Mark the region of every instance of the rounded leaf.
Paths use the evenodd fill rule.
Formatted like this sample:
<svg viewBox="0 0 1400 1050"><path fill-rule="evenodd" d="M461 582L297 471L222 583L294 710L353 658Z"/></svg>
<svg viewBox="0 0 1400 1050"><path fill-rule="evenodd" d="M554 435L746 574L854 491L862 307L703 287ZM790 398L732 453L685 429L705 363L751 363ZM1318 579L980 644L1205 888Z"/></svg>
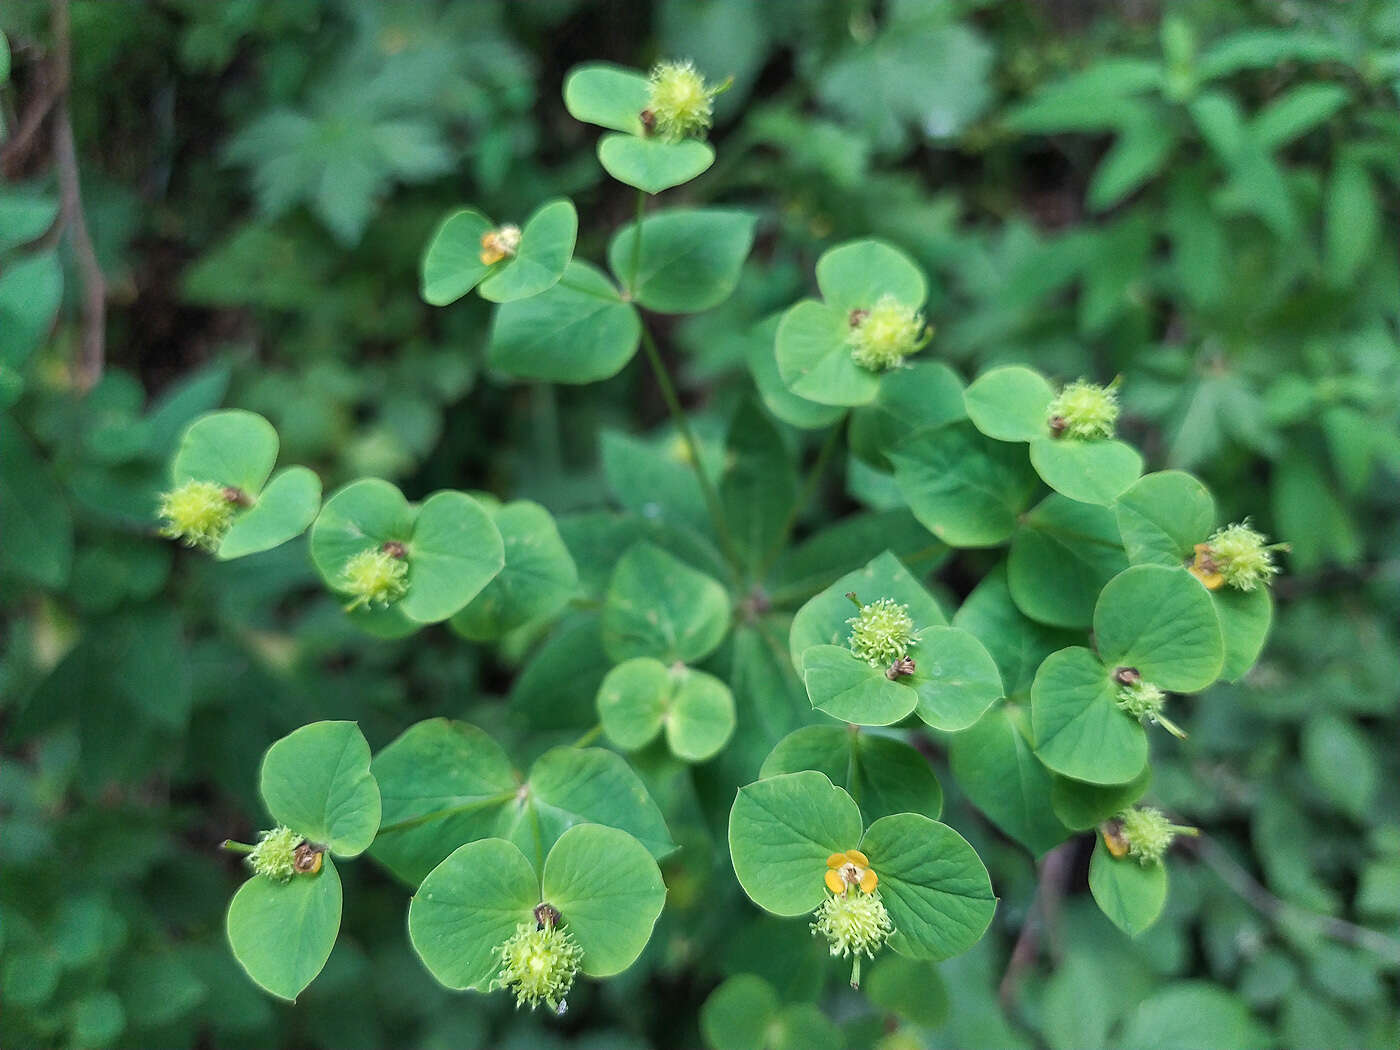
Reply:
<svg viewBox="0 0 1400 1050"><path fill-rule="evenodd" d="M219 560L227 560L272 549L298 536L312 524L320 508L321 486L319 477L307 468L295 465L280 472L256 498L256 503L250 508L237 514L216 553Z"/></svg>
<svg viewBox="0 0 1400 1050"><path fill-rule="evenodd" d="M901 720L913 711L919 695L901 681L891 681L883 670L856 656L845 646L820 645L807 648L803 655L803 680L813 707L841 720L858 725L877 726L889 725Z"/></svg>
<svg viewBox="0 0 1400 1050"><path fill-rule="evenodd" d="M936 626L925 629L915 650L916 669L912 675L899 679L914 689L918 699L914 712L928 725L947 732L956 732L973 726L991 705L1003 695L1003 684L995 661L977 638L968 631L953 627Z"/></svg>
<svg viewBox="0 0 1400 1050"><path fill-rule="evenodd" d="M562 277L572 258L577 237L578 221L574 205L569 199L561 198L546 202L534 211L522 227L520 241L515 254L494 265L479 286L479 295L490 301L503 303L535 296L554 286Z"/></svg>
<svg viewBox="0 0 1400 1050"><path fill-rule="evenodd" d="M1138 776L1148 760L1148 746L1143 726L1116 706L1117 687L1109 670L1087 649L1073 646L1050 655L1039 668L1032 689L1032 723L1037 755L1047 767L1065 776L1095 784L1124 784Z"/></svg>
<svg viewBox="0 0 1400 1050"><path fill-rule="evenodd" d="M1007 580L1014 602L1025 615L1039 622L1066 628L1087 628L1091 622L1095 603L1104 585L1129 564L1121 545L1117 522L1112 510L1052 494L1026 514L1012 538L1007 567Z"/></svg>
<svg viewBox="0 0 1400 1050"><path fill-rule="evenodd" d="M916 813L901 813L876 820L866 832L860 846L879 878L879 891L894 927L889 946L899 953L914 958L938 960L957 955L974 945L985 932L995 912L996 902L987 870L971 845L952 828Z"/></svg>
<svg viewBox="0 0 1400 1050"><path fill-rule="evenodd" d="M639 114L648 106L649 90L647 77L638 71L606 63L591 63L574 68L566 78L562 89L566 109L576 120L635 135L644 133Z"/></svg>
<svg viewBox="0 0 1400 1050"><path fill-rule="evenodd" d="M283 885L259 875L245 882L231 900L226 922L227 935L235 958L255 983L276 997L293 1001L322 970L334 946L340 925L342 905L341 883L333 861L326 856L319 874L296 876Z"/></svg>
<svg viewBox="0 0 1400 1050"><path fill-rule="evenodd" d="M646 746L661 732L673 686L670 669L658 660L648 657L638 657L623 662L612 668L602 681L597 697L597 706L603 731L611 742L624 750L633 751Z"/></svg>
<svg viewBox="0 0 1400 1050"><path fill-rule="evenodd" d="M488 991L500 964L496 949L515 933L518 923L534 922L533 909L541 901L538 875L516 845L498 838L487 838L460 846L428 874L409 904L408 929L413 947L433 977L448 988Z"/></svg>
<svg viewBox="0 0 1400 1050"><path fill-rule="evenodd" d="M760 907L779 916L804 915L817 907L827 895L824 879L829 855L853 848L859 843L862 827L860 811L850 796L820 772L804 771L767 778L741 787L731 810L728 835L731 858L737 878L748 896Z"/></svg>
<svg viewBox="0 0 1400 1050"><path fill-rule="evenodd" d="M362 479L343 486L326 501L311 528L310 551L313 563L327 585L336 590L341 588L344 569L351 559L365 550L391 542L406 544L411 539L415 515L414 510L395 485L380 479Z"/></svg>
<svg viewBox="0 0 1400 1050"><path fill-rule="evenodd" d="M378 786L370 771L370 749L356 723L351 721L323 721L304 726L274 743L266 752L261 766L260 793L271 816L313 843L326 846L337 856L353 857L364 851L373 841L380 824L381 802Z"/></svg>
<svg viewBox="0 0 1400 1050"><path fill-rule="evenodd" d="M524 849L547 850L566 830L576 824L597 823L624 830L643 844L654 857L662 858L675 849L663 815L641 779L619 754L600 748L557 747L546 752L535 761L520 797L510 808L510 838Z"/></svg>
<svg viewBox="0 0 1400 1050"><path fill-rule="evenodd" d="M545 861L541 881L541 898L559 911L564 924L583 950L581 970L592 977L608 977L624 971L635 961L645 947L664 906L666 888L655 860L643 845L624 831L594 823L572 826L558 838Z"/></svg>
<svg viewBox="0 0 1400 1050"><path fill-rule="evenodd" d="M813 429L828 426L840 419L844 412L844 407L818 404L794 393L784 382L778 368L775 350L775 337L782 315L777 315L757 325L748 343L746 360L761 399L772 414L784 422L803 429Z"/></svg>
<svg viewBox="0 0 1400 1050"><path fill-rule="evenodd" d="M668 745L673 754L687 762L704 762L722 750L734 732L736 721L734 698L728 686L713 675L690 669L682 669L678 676L665 718L665 732Z"/></svg>
<svg viewBox="0 0 1400 1050"><path fill-rule="evenodd" d="M774 352L780 378L795 395L817 404L837 406L861 405L872 401L879 392L880 374L857 364L852 357L852 348L847 340L850 331L849 312L816 300L801 300L783 314L775 335Z"/></svg>
<svg viewBox="0 0 1400 1050"><path fill-rule="evenodd" d="M642 220L641 241L637 250L637 223L630 223L615 234L608 247L608 266L641 306L662 313L692 313L710 309L729 297L734 289L753 242L756 217L746 212L713 208L668 210Z"/></svg>
<svg viewBox="0 0 1400 1050"><path fill-rule="evenodd" d="M875 400L852 411L848 440L852 452L881 471L891 470L885 453L907 435L923 427L940 426L965 419L962 381L953 370L941 362L929 360L915 360L898 369L893 369L881 375Z"/></svg>
<svg viewBox="0 0 1400 1050"><path fill-rule="evenodd" d="M1093 504L1110 505L1141 476L1143 461L1137 451L1121 441L1111 440L1084 441L1065 438L1043 437L1030 442L1030 461L1042 480L1053 489L1071 499Z"/></svg>
<svg viewBox="0 0 1400 1050"><path fill-rule="evenodd" d="M1089 870L1089 886L1095 901L1106 916L1120 929L1131 937L1135 937L1147 930L1160 916L1166 900L1168 882L1165 866L1160 863L1143 865L1131 857L1115 858L1105 845L1101 836L1096 836L1096 843Z"/></svg>
<svg viewBox="0 0 1400 1050"><path fill-rule="evenodd" d="M964 398L968 416L979 431L991 438L1011 442L1029 442L1047 435L1047 410L1056 393L1048 380L1037 372L1023 366L1013 365L995 368L979 376L965 391Z"/></svg>
<svg viewBox="0 0 1400 1050"><path fill-rule="evenodd" d="M634 545L617 561L602 611L603 644L610 658L619 661L639 656L650 656L667 663L696 663L718 647L728 630L731 616L728 595L722 585L656 546L645 542Z"/></svg>
<svg viewBox="0 0 1400 1050"><path fill-rule="evenodd" d="M1196 477L1181 471L1164 471L1145 475L1119 496L1114 508L1121 537L1129 559L1134 564L1147 563L1178 567L1193 556L1195 544L1205 541L1214 527L1216 511L1214 501L1206 487Z"/></svg>
<svg viewBox="0 0 1400 1050"><path fill-rule="evenodd" d="M1204 981L1179 981L1165 986L1137 1004L1136 1010L1129 1015L1121 1032L1120 1044L1147 1050L1193 1050L1207 1046L1214 1050L1259 1050L1278 1045L1304 1045L1285 1035L1279 1043L1274 1040L1242 1000L1221 987ZM1341 1015L1332 1012L1329 1017L1336 1017L1342 1043L1350 1041L1355 1035ZM1317 1003L1304 993L1291 998L1303 1004L1301 1014L1307 1018L1310 1003ZM1324 1039L1319 1045L1341 1045ZM1289 1020L1284 1020L1284 1031L1289 1031ZM1289 1012L1285 1003L1284 1017L1288 1018Z"/></svg>
<svg viewBox="0 0 1400 1050"><path fill-rule="evenodd" d="M1220 624L1225 653L1220 678L1230 682L1236 681L1249 671L1261 652L1272 622L1273 604L1271 591L1266 587L1259 587L1249 593L1226 587L1210 593Z"/></svg>
<svg viewBox="0 0 1400 1050"><path fill-rule="evenodd" d="M501 534L487 512L471 497L457 491L440 491L430 496L419 507L407 551L409 566L408 589L398 605L407 618L419 623L435 623L449 618L476 596L504 567L504 549Z"/></svg>
<svg viewBox="0 0 1400 1050"><path fill-rule="evenodd" d="M424 301L434 306L445 306L464 296L485 277L492 267L481 260L482 238L495 227L487 217L472 209L460 209L450 214L441 222L428 242L420 267L420 293Z"/></svg>
<svg viewBox="0 0 1400 1050"><path fill-rule="evenodd" d="M249 497L257 497L271 473L278 455L279 439L273 426L262 416L242 410L225 410L201 415L183 433L172 463L172 481L177 486L189 481L205 481L237 489Z"/></svg>
<svg viewBox="0 0 1400 1050"><path fill-rule="evenodd" d="M1102 660L1110 669L1123 666L1136 668L1143 677L1163 690L1194 693L1210 685L1222 673L1224 648L1220 625L1210 594L1186 569L1142 564L1125 570L1106 585L1096 605L1093 621L1095 642Z"/></svg>
<svg viewBox="0 0 1400 1050"><path fill-rule="evenodd" d="M603 136L598 145L597 154L602 166L614 179L650 194L655 194L689 181L704 172L714 163L715 155L713 148L706 142L694 139L671 142L628 134L611 134Z"/></svg>
<svg viewBox="0 0 1400 1050"><path fill-rule="evenodd" d="M1050 793L1052 807L1060 820L1069 828L1079 831L1088 830L1121 812L1143 797L1151 783L1151 767L1149 763L1132 781L1117 785L1096 785L1054 775Z"/></svg>
<svg viewBox="0 0 1400 1050"><path fill-rule="evenodd" d="M845 314L854 309L869 309L883 296L890 295L907 307L920 308L928 296L927 282L922 270L908 255L883 240L865 239L839 245L824 252L816 264L816 278L823 297L828 304Z"/></svg>
<svg viewBox="0 0 1400 1050"><path fill-rule="evenodd" d="M846 1044L841 1029L826 1018L815 1004L806 1002L782 1005L773 987L764 979L754 974L740 974L728 979L713 992L700 1009L700 1026L707 1046L715 1050L841 1050Z"/></svg>
<svg viewBox="0 0 1400 1050"><path fill-rule="evenodd" d="M936 820L942 809L942 790L928 760L910 745L898 739L832 725L817 725L800 728L782 739L764 761L759 775L764 778L806 770L818 770L855 799L866 822L898 812L919 812Z"/></svg>

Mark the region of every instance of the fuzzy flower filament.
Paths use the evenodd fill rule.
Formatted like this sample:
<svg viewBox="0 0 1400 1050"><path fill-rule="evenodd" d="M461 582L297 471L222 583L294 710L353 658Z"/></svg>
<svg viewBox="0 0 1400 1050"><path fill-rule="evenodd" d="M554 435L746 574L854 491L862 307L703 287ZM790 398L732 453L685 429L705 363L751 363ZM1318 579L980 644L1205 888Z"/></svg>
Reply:
<svg viewBox="0 0 1400 1050"><path fill-rule="evenodd" d="M1137 860L1140 865L1147 866L1160 862L1178 835L1197 835L1197 829L1173 824L1161 810L1148 806L1136 806L1122 812L1117 817L1120 827L1117 835L1126 845L1127 855Z"/></svg>
<svg viewBox="0 0 1400 1050"><path fill-rule="evenodd" d="M379 547L367 549L353 556L342 570L341 589L353 598L346 606L347 612L363 607L386 607L401 598L408 589L408 562L402 554Z"/></svg>
<svg viewBox="0 0 1400 1050"><path fill-rule="evenodd" d="M1220 528L1203 544L1197 544L1191 570L1209 589L1217 589L1224 584L1247 593L1268 584L1280 570L1274 561L1274 551L1289 549L1286 544L1268 544L1266 536L1252 527L1247 520Z"/></svg>
<svg viewBox="0 0 1400 1050"><path fill-rule="evenodd" d="M1126 672L1120 672L1117 678L1119 686L1115 696L1115 703L1118 708L1144 724L1158 724L1178 738L1185 738L1185 732L1163 714L1167 694L1154 684L1143 679L1130 669Z"/></svg>
<svg viewBox="0 0 1400 1050"><path fill-rule="evenodd" d="M892 295L884 294L870 309L853 311L846 340L851 349L852 360L862 367L878 373L901 366L905 358L915 353L927 344L932 334L920 311L901 302Z"/></svg>
<svg viewBox="0 0 1400 1050"><path fill-rule="evenodd" d="M875 892L847 892L827 897L818 908L811 926L814 935L820 935L826 939L832 956L853 958L851 984L853 988L859 987L862 957L872 959L895 930L879 893Z"/></svg>
<svg viewBox="0 0 1400 1050"><path fill-rule="evenodd" d="M1115 383L1104 386L1079 380L1064 386L1047 408L1047 423L1053 436L1085 440L1112 438L1120 411Z"/></svg>
<svg viewBox="0 0 1400 1050"><path fill-rule="evenodd" d="M517 225L507 224L482 234L481 241L480 262L489 266L517 254L522 236L522 231Z"/></svg>
<svg viewBox="0 0 1400 1050"><path fill-rule="evenodd" d="M159 514L163 523L159 533L163 536L181 540L186 546L199 548L212 552L216 550L233 522L234 513L238 505L238 496L223 486L208 481L189 481L160 496Z"/></svg>
<svg viewBox="0 0 1400 1050"><path fill-rule="evenodd" d="M284 884L298 873L296 862L297 847L302 843L303 837L285 826L280 825L274 829L262 831L257 842L245 858L256 874Z"/></svg>
<svg viewBox="0 0 1400 1050"><path fill-rule="evenodd" d="M851 650L856 656L877 667L885 667L906 656L910 647L917 643L918 636L907 606L888 598L882 598L872 603L863 605L858 602L860 613L846 621L851 628L848 643Z"/></svg>
<svg viewBox="0 0 1400 1050"><path fill-rule="evenodd" d="M713 99L726 85L714 88L708 86L702 74L688 61L664 62L657 65L650 72L648 84L648 99L644 117L659 138L673 142L704 135L712 124Z"/></svg>
<svg viewBox="0 0 1400 1050"><path fill-rule="evenodd" d="M532 1010L542 1003L560 1015L567 1009L566 999L582 961L583 951L570 933L552 922L541 924L529 922L517 925L515 933L494 951L500 956L500 966L493 987L505 987L515 995L517 1008L528 1005Z"/></svg>

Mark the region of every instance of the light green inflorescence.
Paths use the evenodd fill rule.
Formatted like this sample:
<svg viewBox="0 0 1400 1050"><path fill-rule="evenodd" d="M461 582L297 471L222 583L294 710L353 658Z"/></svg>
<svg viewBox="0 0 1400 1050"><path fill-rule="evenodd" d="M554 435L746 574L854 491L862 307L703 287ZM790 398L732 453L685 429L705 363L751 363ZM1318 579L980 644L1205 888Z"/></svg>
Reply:
<svg viewBox="0 0 1400 1050"><path fill-rule="evenodd" d="M273 829L261 832L258 841L246 858L255 873L281 883L287 882L296 874L295 853L297 846L303 841L303 837L285 826L279 826Z"/></svg>
<svg viewBox="0 0 1400 1050"><path fill-rule="evenodd" d="M1179 738L1184 738L1186 733L1163 713L1167 694L1154 684L1139 677L1132 681L1120 682L1114 701L1118 708L1144 724L1158 724Z"/></svg>
<svg viewBox="0 0 1400 1050"><path fill-rule="evenodd" d="M652 69L649 77L647 110L651 115L656 136L668 141L679 141L687 138L703 136L712 123L713 99L719 90L708 87L703 76L690 61L660 63Z"/></svg>
<svg viewBox="0 0 1400 1050"><path fill-rule="evenodd" d="M237 504L224 487L212 482L188 481L171 491L161 494L159 512L163 524L160 533L166 537L182 540L187 546L198 547L211 552L217 549L232 523Z"/></svg>
<svg viewBox="0 0 1400 1050"><path fill-rule="evenodd" d="M1114 435L1116 422L1120 411L1115 384L1103 386L1079 380L1065 386L1047 408L1047 420L1052 432L1060 436L1085 440L1109 438Z"/></svg>
<svg viewBox="0 0 1400 1050"><path fill-rule="evenodd" d="M1207 542L1214 566L1229 586L1246 592L1255 590L1261 583L1266 584L1280 571L1273 559L1273 551L1286 548L1282 545L1269 545L1265 535L1252 528L1247 520L1226 526L1216 531Z"/></svg>
<svg viewBox="0 0 1400 1050"><path fill-rule="evenodd" d="M849 638L849 647L855 655L878 667L887 667L894 661L903 659L911 646L917 643L917 634L907 606L888 598L882 598L872 603L861 605L859 614L847 620L852 629Z"/></svg>
<svg viewBox="0 0 1400 1050"><path fill-rule="evenodd" d="M921 349L928 343L931 334L920 311L904 304L891 295L885 294L870 309L853 313L846 341L851 348L851 357L856 364L873 371L882 372L900 366L906 358Z"/></svg>
<svg viewBox="0 0 1400 1050"><path fill-rule="evenodd" d="M352 600L346 607L348 611L363 607L386 607L405 595L408 587L408 564L407 560L381 548L370 548L355 555L347 563L342 573L341 589L352 596Z"/></svg>
<svg viewBox="0 0 1400 1050"><path fill-rule="evenodd" d="M520 923L510 938L495 949L501 961L494 987L505 987L515 994L517 1008L528 1005L533 1009L543 1003L558 1014L567 1009L566 999L582 960L582 950L569 932L552 923L539 926L535 923Z"/></svg>
<svg viewBox="0 0 1400 1050"><path fill-rule="evenodd" d="M827 940L832 956L853 957L852 987L859 987L861 956L871 959L895 930L878 891L869 894L852 892L828 896L818 908L811 926L814 935L821 935Z"/></svg>
<svg viewBox="0 0 1400 1050"><path fill-rule="evenodd" d="M1152 807L1140 806L1128 809L1119 815L1122 838L1127 842L1129 854L1144 866L1159 863L1176 837L1177 830L1162 811Z"/></svg>

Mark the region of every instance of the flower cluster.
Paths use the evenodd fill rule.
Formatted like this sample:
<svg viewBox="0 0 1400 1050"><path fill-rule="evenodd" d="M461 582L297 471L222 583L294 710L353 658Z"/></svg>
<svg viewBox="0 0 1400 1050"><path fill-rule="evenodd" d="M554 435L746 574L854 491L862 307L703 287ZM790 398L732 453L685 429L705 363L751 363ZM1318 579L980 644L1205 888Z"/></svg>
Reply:
<svg viewBox="0 0 1400 1050"><path fill-rule="evenodd" d="M493 265L505 258L514 256L518 251L522 235L521 228L512 224L507 224L482 234L481 241L480 261L485 265Z"/></svg>
<svg viewBox="0 0 1400 1050"><path fill-rule="evenodd" d="M878 372L898 367L909 356L927 344L932 335L921 312L898 301L893 295L885 294L870 309L853 311L846 341L851 348L851 357L857 365Z"/></svg>
<svg viewBox="0 0 1400 1050"><path fill-rule="evenodd" d="M346 607L348 611L363 607L386 607L403 596L408 588L408 563L401 550L377 547L364 550L352 557L346 564L342 572L341 589L353 597Z"/></svg>
<svg viewBox="0 0 1400 1050"><path fill-rule="evenodd" d="M542 1003L561 1015L567 1008L566 999L582 961L583 951L569 932L550 920L542 923L520 923L511 937L495 949L501 960L498 975L492 986L506 988L515 993L517 1008L528 1004L533 1009Z"/></svg>
<svg viewBox="0 0 1400 1050"><path fill-rule="evenodd" d="M1254 591L1261 583L1267 585L1280 569L1273 561L1273 551L1288 549L1286 544L1267 544L1267 536L1252 528L1247 520L1220 528L1204 543L1195 546L1195 557L1190 569L1208 588L1214 590L1225 584L1245 592Z"/></svg>
<svg viewBox="0 0 1400 1050"><path fill-rule="evenodd" d="M1053 436L1087 440L1113 437L1120 409L1117 398L1116 383L1104 386L1078 380L1065 386L1047 407L1047 422Z"/></svg>
<svg viewBox="0 0 1400 1050"><path fill-rule="evenodd" d="M852 849L829 856L825 882L831 893L817 909L811 928L814 935L821 935L827 940L832 956L853 957L852 988L859 987L862 956L872 958L894 931L893 924L877 890L878 877L870 867L868 859L861 851Z"/></svg>
<svg viewBox="0 0 1400 1050"><path fill-rule="evenodd" d="M245 859L255 873L281 883L285 883L298 873L296 862L297 847L303 842L303 837L285 826L280 826L261 832L258 841Z"/></svg>
<svg viewBox="0 0 1400 1050"><path fill-rule="evenodd" d="M649 120L651 128L659 138L672 142L703 135L712 124L713 99L723 88L709 88L703 76L690 61L660 63L651 70L648 86L648 100L644 120Z"/></svg>
<svg viewBox="0 0 1400 1050"><path fill-rule="evenodd" d="M1118 708L1144 724L1158 724L1179 738L1185 738L1185 732L1162 713L1166 698L1166 693L1154 684L1143 679L1133 668L1123 668L1114 676L1119 685L1114 701Z"/></svg>
<svg viewBox="0 0 1400 1050"><path fill-rule="evenodd" d="M159 534L166 537L182 540L188 547L198 547L211 552L217 549L232 523L235 510L238 504L237 494L213 482L189 481L160 496L159 516L164 520Z"/></svg>
<svg viewBox="0 0 1400 1050"><path fill-rule="evenodd" d="M1137 806L1120 813L1117 818L1121 825L1119 835L1126 844L1128 854L1144 866L1159 863L1179 832L1185 830L1173 825L1162 811L1153 807Z"/></svg>
<svg viewBox="0 0 1400 1050"><path fill-rule="evenodd" d="M848 643L852 652L873 666L884 667L905 657L909 648L917 642L917 634L907 606L888 598L882 598L872 603L861 605L859 614L846 621L852 627Z"/></svg>

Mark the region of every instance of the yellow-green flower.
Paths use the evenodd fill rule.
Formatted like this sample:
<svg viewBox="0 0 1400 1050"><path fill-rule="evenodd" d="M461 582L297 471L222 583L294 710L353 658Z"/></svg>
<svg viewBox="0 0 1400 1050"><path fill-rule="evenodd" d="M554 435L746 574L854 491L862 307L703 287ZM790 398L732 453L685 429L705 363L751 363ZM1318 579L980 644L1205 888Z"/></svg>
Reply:
<svg viewBox="0 0 1400 1050"><path fill-rule="evenodd" d="M1110 844L1110 850L1117 856L1122 856L1121 848L1126 845L1126 854L1134 858L1143 866L1159 863L1175 839L1180 834L1195 835L1197 829L1174 825L1161 810L1148 806L1136 806L1122 812L1117 817L1119 824L1117 837L1120 841L1120 848L1116 850Z"/></svg>
<svg viewBox="0 0 1400 1050"><path fill-rule="evenodd" d="M495 949L501 961L493 987L505 987L515 994L517 1008L528 1004L533 1009L542 1003L561 1015L567 1008L566 1000L582 960L583 952L570 933L553 922L547 921L542 924L531 922L519 924L511 937Z"/></svg>
<svg viewBox="0 0 1400 1050"><path fill-rule="evenodd" d="M645 112L656 135L669 142L703 135L712 123L713 99L723 88L710 88L703 76L690 61L660 63L651 70L648 86L648 100Z"/></svg>
<svg viewBox="0 0 1400 1050"><path fill-rule="evenodd" d="M1247 520L1220 528L1202 545L1197 545L1192 571L1211 589L1217 589L1222 583L1246 592L1253 591L1261 584L1268 584L1280 570L1273 560L1273 551L1288 549L1286 544L1267 544L1267 536L1252 528Z"/></svg>
<svg viewBox="0 0 1400 1050"><path fill-rule="evenodd" d="M853 887L858 887L865 895L874 892L878 883L878 877L865 854L857 849L852 849L830 855L827 861L828 868L823 879L832 894L843 894Z"/></svg>
<svg viewBox="0 0 1400 1050"><path fill-rule="evenodd" d="M296 851L304 838L284 825L261 832L258 840L246 858L255 873L284 884L297 874Z"/></svg>
<svg viewBox="0 0 1400 1050"><path fill-rule="evenodd" d="M847 620L851 628L848 644L853 653L873 666L887 667L892 663L905 657L910 647L917 643L917 633L907 606L888 598L882 598L872 603L863 605L856 601L860 609L858 615Z"/></svg>
<svg viewBox="0 0 1400 1050"><path fill-rule="evenodd" d="M851 957L853 961L851 984L853 988L859 987L862 957L872 959L894 931L893 924L879 894L876 890L869 893L842 893L827 897L818 908L811 926L813 934L822 936L827 940L831 956Z"/></svg>
<svg viewBox="0 0 1400 1050"><path fill-rule="evenodd" d="M1119 410L1116 383L1103 386L1079 380L1065 386L1047 408L1047 423L1053 435L1087 440L1113 437Z"/></svg>
<svg viewBox="0 0 1400 1050"><path fill-rule="evenodd" d="M362 607L386 607L401 598L407 591L408 563L399 545L392 545L394 549L382 547L369 548L351 557L342 571L340 589L351 595L353 600L346 606L347 612Z"/></svg>
<svg viewBox="0 0 1400 1050"><path fill-rule="evenodd" d="M1116 677L1119 687L1116 693L1115 702L1118 708L1144 724L1158 724L1179 738L1187 736L1183 730L1163 714L1167 694L1154 684L1144 679L1133 669L1120 669Z"/></svg>
<svg viewBox="0 0 1400 1050"><path fill-rule="evenodd" d="M217 549L232 523L238 504L237 494L213 482L189 481L171 491L161 494L159 514L163 521L160 535L180 540L189 547L198 547L211 552Z"/></svg>
<svg viewBox="0 0 1400 1050"><path fill-rule="evenodd" d="M926 346L933 333L925 324L923 314L915 308L902 303L892 295L885 294L870 309L853 311L846 340L854 363L872 371L881 372L900 366L904 359Z"/></svg>

